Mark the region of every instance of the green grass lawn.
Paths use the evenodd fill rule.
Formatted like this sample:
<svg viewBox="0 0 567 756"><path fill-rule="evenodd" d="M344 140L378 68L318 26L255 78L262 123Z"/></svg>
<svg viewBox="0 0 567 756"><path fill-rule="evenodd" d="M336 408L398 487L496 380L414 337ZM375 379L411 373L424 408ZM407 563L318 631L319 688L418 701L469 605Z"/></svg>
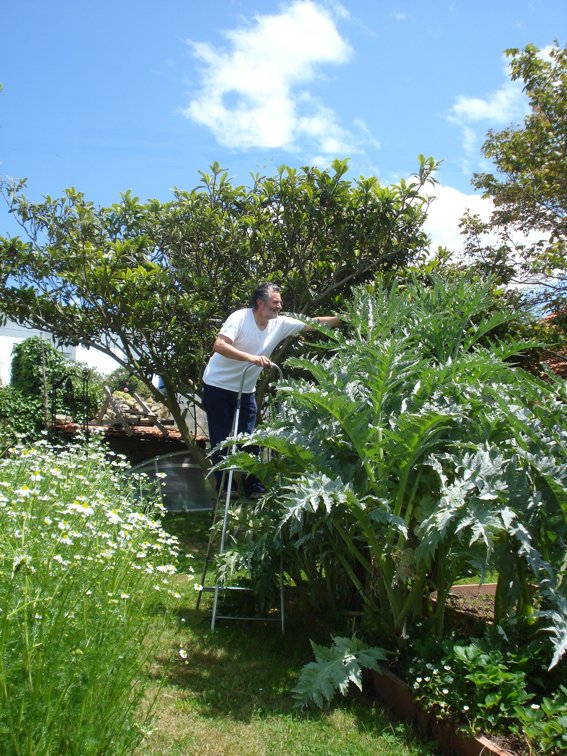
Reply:
<svg viewBox="0 0 567 756"><path fill-rule="evenodd" d="M150 732L137 752L140 756L174 754L317 754L349 756L372 754L416 756L433 753L431 744L420 742L416 733L406 726L396 723L377 702L355 691L348 699L340 699L335 706L324 712L301 713L295 709L291 692L302 665L312 659L309 637L319 642L330 643L330 636L303 618L288 618L285 636L277 623L218 621L214 632L210 630L212 594L204 594L198 611L195 607L197 594L192 583L200 582L211 514L168 515L167 528L180 538L185 550L193 556L194 582L183 575L178 575L178 590L182 595L181 607L170 622L161 644L161 651L152 672L156 682L149 694L157 693Z"/></svg>

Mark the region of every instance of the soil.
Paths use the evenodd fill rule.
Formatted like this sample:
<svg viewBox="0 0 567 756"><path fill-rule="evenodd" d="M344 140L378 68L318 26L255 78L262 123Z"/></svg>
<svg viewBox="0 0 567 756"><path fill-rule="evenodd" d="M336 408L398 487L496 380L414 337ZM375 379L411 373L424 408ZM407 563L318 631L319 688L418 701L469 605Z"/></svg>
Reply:
<svg viewBox="0 0 567 756"><path fill-rule="evenodd" d="M492 622L494 614L494 596L486 594L449 594L446 601L446 606L455 611L465 613L475 620L480 620L486 622Z"/></svg>

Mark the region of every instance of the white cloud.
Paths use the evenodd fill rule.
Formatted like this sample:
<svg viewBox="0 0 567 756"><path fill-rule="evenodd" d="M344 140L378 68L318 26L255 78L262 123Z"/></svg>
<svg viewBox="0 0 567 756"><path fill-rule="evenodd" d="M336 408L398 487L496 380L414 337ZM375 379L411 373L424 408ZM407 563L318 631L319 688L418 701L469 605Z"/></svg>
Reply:
<svg viewBox="0 0 567 756"><path fill-rule="evenodd" d="M257 15L250 26L223 32L228 45L218 49L207 43L190 42L195 56L202 64L200 89L183 112L189 118L210 128L219 143L228 148L276 148L294 150L305 141L315 150L324 154L337 154L356 151L356 141L347 130L340 126L336 113L324 105L306 89L307 85L317 80L322 66L344 64L350 59L353 50L341 36L330 11L312 0L295 0L276 15ZM340 4L334 3L336 17L344 17L346 12Z"/></svg>
<svg viewBox="0 0 567 756"><path fill-rule="evenodd" d="M435 249L439 246L443 246L457 253L462 250L464 240L460 233L459 222L468 209L473 214L479 214L483 220L488 220L493 208L492 202L477 194L467 194L447 185L437 184L433 189L428 191L427 194L436 197L430 205L424 229L431 239L431 248Z"/></svg>
<svg viewBox="0 0 567 756"><path fill-rule="evenodd" d="M344 19L350 18L350 13L341 2L338 2L338 0L327 0L327 4L332 8L333 13L337 18Z"/></svg>
<svg viewBox="0 0 567 756"><path fill-rule="evenodd" d="M496 125L504 125L515 119L522 117L525 113L525 97L520 83L511 81L505 83L502 87L485 98L457 96L456 101L450 111L449 118L458 123L475 123L481 121L488 121Z"/></svg>
<svg viewBox="0 0 567 756"><path fill-rule="evenodd" d="M429 207L427 218L424 224L424 229L431 239L430 251L435 252L438 246L442 246L453 252L453 259L459 259L462 255L465 238L460 233L459 222L468 209L472 215L479 215L483 221L488 221L494 208L492 201L484 198L478 194L467 194L447 185L438 184L426 194L436 197ZM511 237L512 242L521 245L535 243L540 238L537 233L525 235L515 232ZM533 288L534 282L518 273L517 278L510 283L513 288ZM482 238L486 245L497 244L501 241L497 233L490 232ZM509 260L518 263L518 259L511 253Z"/></svg>
<svg viewBox="0 0 567 756"><path fill-rule="evenodd" d="M498 89L483 97L469 97L462 95L457 96L453 105L447 115L447 119L461 129L464 155L462 163L463 171L467 174L471 172L471 163L480 161L480 145L488 128L500 128L512 123L520 121L528 111L527 99L522 90L523 85L521 81L514 81L508 80ZM508 77L508 65L506 62L504 71ZM474 128L482 124L482 130Z"/></svg>
<svg viewBox="0 0 567 756"><path fill-rule="evenodd" d="M364 120L356 116L353 123L358 130L361 136L359 141L377 150L381 150L381 145L378 139L373 136L369 128Z"/></svg>

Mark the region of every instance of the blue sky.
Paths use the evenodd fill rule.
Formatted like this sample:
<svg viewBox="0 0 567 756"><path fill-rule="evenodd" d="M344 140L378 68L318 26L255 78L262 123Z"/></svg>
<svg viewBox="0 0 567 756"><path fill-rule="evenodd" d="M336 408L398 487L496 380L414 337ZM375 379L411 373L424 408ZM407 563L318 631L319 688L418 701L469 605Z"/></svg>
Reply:
<svg viewBox="0 0 567 756"><path fill-rule="evenodd" d="M109 205L128 189L141 199L170 200L172 187L192 189L215 159L243 184L253 171L272 175L279 165L329 164L334 158L350 158L350 177L376 175L387 185L415 171L419 152L443 161L429 228L434 243L459 244L455 226L466 205L478 210L483 204L470 187L471 172L482 168L480 148L486 131L522 121L526 104L519 85L512 85L506 75L503 49L533 43L542 48L566 37L567 5L563 0L209 0L161 0L99 0L92 2L21 0L5 5L0 18L0 164L1 175L28 179L28 195L33 199L60 195L67 186L74 186L97 204ZM0 234L18 232L4 206L0 206Z"/></svg>

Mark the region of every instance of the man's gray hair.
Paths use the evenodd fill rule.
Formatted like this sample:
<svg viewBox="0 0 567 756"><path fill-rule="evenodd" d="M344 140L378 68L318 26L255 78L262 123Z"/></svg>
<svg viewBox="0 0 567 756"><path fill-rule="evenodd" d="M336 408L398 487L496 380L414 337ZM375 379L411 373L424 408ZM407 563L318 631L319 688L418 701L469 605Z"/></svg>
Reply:
<svg viewBox="0 0 567 756"><path fill-rule="evenodd" d="M270 282L263 282L256 287L251 297L251 306L254 310L258 308L258 301L267 301L273 292L280 294L281 290L279 286Z"/></svg>

